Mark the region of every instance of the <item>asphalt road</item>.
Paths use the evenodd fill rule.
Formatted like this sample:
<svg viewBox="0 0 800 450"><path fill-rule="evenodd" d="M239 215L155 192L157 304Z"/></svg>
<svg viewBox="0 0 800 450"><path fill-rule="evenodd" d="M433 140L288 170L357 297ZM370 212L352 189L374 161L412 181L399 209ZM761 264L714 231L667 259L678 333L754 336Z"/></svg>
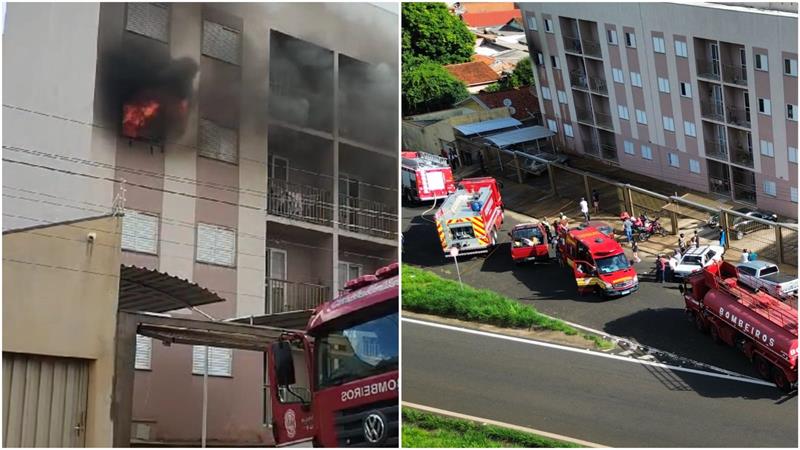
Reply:
<svg viewBox="0 0 800 450"><path fill-rule="evenodd" d="M797 447L797 396L783 397L775 388L652 367L639 364L466 333L429 327L403 321L402 400L410 402L537 429L611 446L684 447Z"/></svg>
<svg viewBox="0 0 800 450"><path fill-rule="evenodd" d="M501 243L489 256L467 257L459 260L463 282L471 286L491 290L532 305L542 312L568 321L600 330L613 335L631 339L643 345L666 351L697 361L753 377L758 376L748 360L735 349L714 344L709 337L700 333L685 319L683 302L676 283L657 284L650 273L654 265L654 258L639 254L644 260L636 266L640 281L640 290L634 294L620 298L604 300L594 295L579 296L571 274L556 264L529 264L516 266L511 259L507 233L519 221L508 213L499 236ZM403 262L425 267L446 278L457 279L455 267L451 259L444 258L434 225L420 216L432 205L403 207Z"/></svg>

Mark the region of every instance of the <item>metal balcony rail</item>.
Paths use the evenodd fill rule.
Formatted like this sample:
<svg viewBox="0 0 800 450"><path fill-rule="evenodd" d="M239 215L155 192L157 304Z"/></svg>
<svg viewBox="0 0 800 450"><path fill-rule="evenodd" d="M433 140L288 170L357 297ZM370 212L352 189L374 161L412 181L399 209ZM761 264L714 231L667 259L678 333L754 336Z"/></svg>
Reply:
<svg viewBox="0 0 800 450"><path fill-rule="evenodd" d="M397 222L397 210L384 203L365 199L340 195L339 200L339 223L340 227L349 231L391 239L396 238Z"/></svg>
<svg viewBox="0 0 800 450"><path fill-rule="evenodd" d="M576 113L578 121L589 124L595 124L591 113L588 109L582 108L576 106Z"/></svg>
<svg viewBox="0 0 800 450"><path fill-rule="evenodd" d="M700 77L720 81L720 75L719 62L700 58L696 58L697 73L698 77Z"/></svg>
<svg viewBox="0 0 800 450"><path fill-rule="evenodd" d="M726 113L727 123L743 127L751 127L750 117L749 113L744 109L732 107L725 107Z"/></svg>
<svg viewBox="0 0 800 450"><path fill-rule="evenodd" d="M752 150L744 146L740 145L736 145L731 147L731 156L732 154L731 162L744 166L752 168L754 165L754 160Z"/></svg>
<svg viewBox="0 0 800 450"><path fill-rule="evenodd" d="M611 115L595 111L595 121L597 125L613 130L613 121Z"/></svg>
<svg viewBox="0 0 800 450"><path fill-rule="evenodd" d="M581 40L576 37L565 35L564 34L563 39L565 50L568 52L582 54Z"/></svg>
<svg viewBox="0 0 800 450"><path fill-rule="evenodd" d="M593 77L589 76L589 82L590 90L596 93L607 94L607 85L605 80L601 78L597 77Z"/></svg>
<svg viewBox="0 0 800 450"><path fill-rule="evenodd" d="M756 203L756 191L755 186L744 184L734 182L734 190L733 195L735 200L748 202L752 203Z"/></svg>
<svg viewBox="0 0 800 450"><path fill-rule="evenodd" d="M586 139L582 140L583 144L584 152L591 155L599 156L600 152L600 148L599 143L592 140Z"/></svg>
<svg viewBox="0 0 800 450"><path fill-rule="evenodd" d="M727 82L743 86L747 86L747 67L744 65L736 65L722 64L723 80Z"/></svg>
<svg viewBox="0 0 800 450"><path fill-rule="evenodd" d="M327 286L309 283L295 282L274 278L265 278L265 312L268 314L273 314L312 309L326 301L331 299L331 289Z"/></svg>
<svg viewBox="0 0 800 450"><path fill-rule="evenodd" d="M293 183L273 178L268 181L267 206L267 213L273 215L330 226L333 218L333 205L331 192L323 189L311 186Z"/></svg>
<svg viewBox="0 0 800 450"><path fill-rule="evenodd" d="M728 196L731 194L730 188L730 183L727 179L710 176L709 179L709 187L712 192L723 195Z"/></svg>
<svg viewBox="0 0 800 450"><path fill-rule="evenodd" d="M599 42L593 40L583 39L581 41L583 48L584 54L597 57L601 57L602 55L600 44Z"/></svg>
<svg viewBox="0 0 800 450"><path fill-rule="evenodd" d="M725 121L723 106L721 102L709 101L700 101L701 109L701 117L708 118L714 120L721 121Z"/></svg>
<svg viewBox="0 0 800 450"><path fill-rule="evenodd" d="M574 70L570 72L570 82L573 87L584 89L588 89L588 78L584 72L580 70Z"/></svg>
<svg viewBox="0 0 800 450"><path fill-rule="evenodd" d="M705 151L706 155L719 160L728 161L727 146L726 142L723 140L705 140Z"/></svg>
<svg viewBox="0 0 800 450"><path fill-rule="evenodd" d="M601 154L604 159L617 160L617 150L616 145L604 143L605 144L601 144Z"/></svg>

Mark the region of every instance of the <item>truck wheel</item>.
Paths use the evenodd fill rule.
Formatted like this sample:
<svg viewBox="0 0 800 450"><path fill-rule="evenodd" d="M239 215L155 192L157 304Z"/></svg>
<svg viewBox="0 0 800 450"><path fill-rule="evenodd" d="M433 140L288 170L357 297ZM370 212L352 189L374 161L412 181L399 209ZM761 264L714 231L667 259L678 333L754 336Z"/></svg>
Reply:
<svg viewBox="0 0 800 450"><path fill-rule="evenodd" d="M722 342L721 338L720 337L718 328L715 325L711 324L710 329L710 333L712 341L716 344L721 344Z"/></svg>
<svg viewBox="0 0 800 450"><path fill-rule="evenodd" d="M784 373L781 369L777 367L773 367L772 372L773 370L773 381L778 388L783 392L786 393L790 392L792 388L786 377Z"/></svg>
<svg viewBox="0 0 800 450"><path fill-rule="evenodd" d="M771 376L771 366L764 358L760 356L756 356L754 360L754 365L756 370L760 377L766 380L770 380Z"/></svg>
<svg viewBox="0 0 800 450"><path fill-rule="evenodd" d="M699 332L705 333L707 331L705 322L701 314L696 314L694 319L695 325L695 326Z"/></svg>
<svg viewBox="0 0 800 450"><path fill-rule="evenodd" d="M640 242L647 241L648 237L649 239L649 234L643 232L639 234L639 240Z"/></svg>
<svg viewBox="0 0 800 450"><path fill-rule="evenodd" d="M497 239L498 235L496 227L492 229L491 240L491 246L495 246L497 243Z"/></svg>

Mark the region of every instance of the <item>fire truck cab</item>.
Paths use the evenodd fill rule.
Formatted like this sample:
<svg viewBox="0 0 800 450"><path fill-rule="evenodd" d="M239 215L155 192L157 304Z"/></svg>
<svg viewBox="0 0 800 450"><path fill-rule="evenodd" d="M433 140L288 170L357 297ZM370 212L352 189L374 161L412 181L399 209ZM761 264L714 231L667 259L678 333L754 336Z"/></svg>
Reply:
<svg viewBox="0 0 800 450"><path fill-rule="evenodd" d="M517 225L508 233L511 240L511 252L512 260L517 264L528 261L549 261L549 253L548 234L544 224L538 221L534 221Z"/></svg>
<svg viewBox="0 0 800 450"><path fill-rule="evenodd" d="M446 159L429 153L422 152L402 151L401 179L403 194L405 199L413 202L428 201L447 197L456 190L451 168Z"/></svg>
<svg viewBox="0 0 800 450"><path fill-rule="evenodd" d="M636 272L628 260L622 248L618 242L592 227L584 228L574 228L561 233L558 245L563 264L572 270L579 293L584 294L596 292L605 297L622 296L635 292L640 288Z"/></svg>
<svg viewBox="0 0 800 450"><path fill-rule="evenodd" d="M450 257L450 248L457 247L460 255L469 255L485 253L498 242L498 232L503 222L503 215L502 202L496 181L492 178L486 178L463 179L457 190L447 198L435 215L437 231L443 251L446 257Z"/></svg>

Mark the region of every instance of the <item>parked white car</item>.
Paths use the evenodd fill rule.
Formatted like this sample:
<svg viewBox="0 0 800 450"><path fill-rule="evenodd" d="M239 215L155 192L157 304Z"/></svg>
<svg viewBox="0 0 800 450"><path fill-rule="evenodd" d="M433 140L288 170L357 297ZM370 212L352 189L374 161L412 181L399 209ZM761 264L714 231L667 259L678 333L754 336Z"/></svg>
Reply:
<svg viewBox="0 0 800 450"><path fill-rule="evenodd" d="M724 252L724 248L716 245L705 245L689 250L681 257L674 271L673 277L677 280L683 279L690 274L701 270L705 267L715 262L722 260L722 256Z"/></svg>
<svg viewBox="0 0 800 450"><path fill-rule="evenodd" d="M760 261L756 260L745 263L741 263L737 265L737 270L740 282L754 289L764 290L773 296L781 299L785 299L797 294L798 288L798 278L781 274L777 265L766 261Z"/></svg>

